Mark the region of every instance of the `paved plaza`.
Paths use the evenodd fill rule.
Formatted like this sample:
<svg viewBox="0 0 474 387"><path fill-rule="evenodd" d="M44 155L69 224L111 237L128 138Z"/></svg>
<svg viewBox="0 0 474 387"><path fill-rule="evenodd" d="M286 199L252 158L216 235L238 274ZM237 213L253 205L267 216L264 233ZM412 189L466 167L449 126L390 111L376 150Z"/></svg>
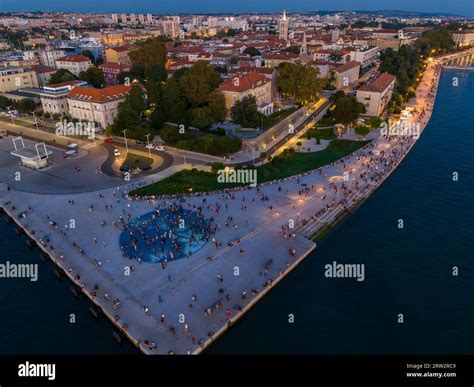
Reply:
<svg viewBox="0 0 474 387"><path fill-rule="evenodd" d="M130 200L126 194L144 181L130 183L98 174L95 162L102 158L98 155L88 168L74 171L74 161L55 160L57 165L44 172L27 171L21 184L15 185L10 178L18 167L9 154L8 139L0 141L0 172L3 183L0 187L0 200L3 206L57 258L63 268L81 284L82 289L94 298L119 326L139 342L143 351L155 354L179 353L198 353L217 332L240 316L247 305L286 273L296 261L315 248L315 244L298 231L310 222L316 222L330 211L343 209L383 180L406 154L416 141L411 137L378 137L368 145L345 158L313 172L256 187L193 197L146 200ZM145 214L166 209L171 205L201 212L210 222L211 233L203 246L191 255L179 259L150 263L125 256L119 242L120 236L129 223ZM412 119L426 126L433 104L439 72L437 64L430 64L418 91L418 106Z"/></svg>

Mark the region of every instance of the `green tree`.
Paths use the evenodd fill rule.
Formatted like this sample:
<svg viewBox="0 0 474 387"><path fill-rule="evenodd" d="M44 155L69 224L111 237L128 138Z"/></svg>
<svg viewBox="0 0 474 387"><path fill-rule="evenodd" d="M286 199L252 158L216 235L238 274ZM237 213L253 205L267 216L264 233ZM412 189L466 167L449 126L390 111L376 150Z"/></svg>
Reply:
<svg viewBox="0 0 474 387"><path fill-rule="evenodd" d="M301 50L300 47L301 46L293 45L284 49L283 51L292 53L298 55L299 55Z"/></svg>
<svg viewBox="0 0 474 387"><path fill-rule="evenodd" d="M19 101L16 106L22 112L26 113L30 113L35 110L37 106L36 102L32 99L28 98L26 98Z"/></svg>
<svg viewBox="0 0 474 387"><path fill-rule="evenodd" d="M156 65L160 66L164 68L166 63L167 57L167 50L164 42L162 38L158 37L147 40L141 43L139 43L140 47L136 50L131 51L129 54L130 59L134 65L142 65L146 69Z"/></svg>
<svg viewBox="0 0 474 387"><path fill-rule="evenodd" d="M199 107L192 110L191 115L190 122L191 120L191 125L196 127L199 128L204 128L209 126L214 122L209 108L207 107Z"/></svg>
<svg viewBox="0 0 474 387"><path fill-rule="evenodd" d="M245 54L247 54L251 56L252 57L256 56L260 56L261 54L261 52L257 49L254 47L248 47L242 52Z"/></svg>
<svg viewBox="0 0 474 387"><path fill-rule="evenodd" d="M336 120L336 122L344 124L352 124L359 116L361 114L365 112L365 108L363 104L359 103L355 97L351 96L352 97L346 97L340 98L337 102L333 111L333 115Z"/></svg>
<svg viewBox="0 0 474 387"><path fill-rule="evenodd" d="M251 95L245 97L241 100L237 100L231 109L231 116L233 121L243 127L248 128L252 128L256 127L260 124L261 120L261 115L257 109L256 98Z"/></svg>
<svg viewBox="0 0 474 387"><path fill-rule="evenodd" d="M214 174L217 174L218 171L221 170L225 169L225 164L220 162L219 162L212 163L211 168L211 169Z"/></svg>
<svg viewBox="0 0 474 387"><path fill-rule="evenodd" d="M142 122L142 116L144 111L147 107L142 90L139 86L133 86L130 92L122 103L119 104L117 115L111 128L112 133L119 136L123 135L123 131L127 129L127 137L138 139L143 139L142 135L151 132L146 122Z"/></svg>
<svg viewBox="0 0 474 387"><path fill-rule="evenodd" d="M51 75L50 79L48 84L51 85L59 83L72 81L77 79L77 77L68 70L66 69L60 69Z"/></svg>
<svg viewBox="0 0 474 387"><path fill-rule="evenodd" d="M333 94L330 97L330 102L334 104L337 103L338 100L345 97L345 93L341 90L340 90L338 91L337 91Z"/></svg>
<svg viewBox="0 0 474 387"><path fill-rule="evenodd" d="M95 58L92 52L93 51L87 50L83 50L81 53L81 55L88 57L91 61L93 63L95 63Z"/></svg>
<svg viewBox="0 0 474 387"><path fill-rule="evenodd" d="M365 137L366 135L370 133L371 129L370 127L362 125L360 125L355 128L355 134Z"/></svg>
<svg viewBox="0 0 474 387"><path fill-rule="evenodd" d="M382 123L382 119L378 117L371 117L370 119L369 117L368 123L371 128L378 128Z"/></svg>
<svg viewBox="0 0 474 387"><path fill-rule="evenodd" d="M189 70L190 69L186 67L182 67L174 71L172 78L173 77L178 83L181 79L183 75L184 76Z"/></svg>
<svg viewBox="0 0 474 387"><path fill-rule="evenodd" d="M164 127L160 132L160 136L163 141L168 144L173 145L177 143L180 139L185 139L184 135L180 135L180 134L177 128L171 127Z"/></svg>
<svg viewBox="0 0 474 387"><path fill-rule="evenodd" d="M300 104L315 102L319 99L319 94L322 90L324 83L324 79L318 78L319 70L313 67L304 65L299 62L295 63L282 63L278 68L278 73L277 84L282 94L288 97L293 98Z"/></svg>
<svg viewBox="0 0 474 387"><path fill-rule="evenodd" d="M87 70L80 73L79 78L84 81L88 82L92 87L96 88L100 88L104 87L105 83L105 78L103 73L101 69L96 67L91 67L87 69Z"/></svg>
<svg viewBox="0 0 474 387"><path fill-rule="evenodd" d="M162 108L165 113L166 119L172 122L177 123L183 123L186 119L186 114L187 110L186 105L180 96L180 90L179 83L172 76L166 83L163 88L163 99L161 104L158 104L158 108Z"/></svg>
<svg viewBox="0 0 474 387"><path fill-rule="evenodd" d="M221 121L225 119L227 115L227 111L225 99L224 95L218 90L215 90L209 95L208 100L208 106L213 122Z"/></svg>
<svg viewBox="0 0 474 387"><path fill-rule="evenodd" d="M9 106L13 105L12 104L12 103L9 99L4 96L0 96L0 108L5 109Z"/></svg>
<svg viewBox="0 0 474 387"><path fill-rule="evenodd" d="M168 75L164 67L160 65L155 64L145 69L145 78L157 82L163 82L167 80L168 76Z"/></svg>
<svg viewBox="0 0 474 387"><path fill-rule="evenodd" d="M331 55L330 53L329 60L332 61L334 63L335 63L341 60L342 59L342 55L341 54L337 54L333 53Z"/></svg>
<svg viewBox="0 0 474 387"><path fill-rule="evenodd" d="M221 77L217 71L205 61L199 61L194 65L181 78L179 83L181 94L190 106L197 107L206 103L209 95L221 82Z"/></svg>

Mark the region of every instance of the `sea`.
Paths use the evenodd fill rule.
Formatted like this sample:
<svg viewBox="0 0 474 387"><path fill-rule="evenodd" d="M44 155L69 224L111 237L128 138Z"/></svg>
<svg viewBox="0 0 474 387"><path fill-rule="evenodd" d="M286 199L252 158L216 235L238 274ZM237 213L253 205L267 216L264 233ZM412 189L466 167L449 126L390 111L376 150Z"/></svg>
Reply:
<svg viewBox="0 0 474 387"><path fill-rule="evenodd" d="M443 71L432 117L418 142L400 166L367 201L322 241L308 258L204 353L209 355L236 354L474 354L474 151L474 72ZM73 298L68 280L59 281L54 274L52 263L42 264L37 251L27 248L24 237L17 237L13 227L0 219L0 263L38 263L41 281L0 279L0 354L137 354L137 350L129 343L118 344L112 336L113 326L103 318L94 319L85 300ZM334 263L364 265L364 281L354 278L327 278L325 267Z"/></svg>

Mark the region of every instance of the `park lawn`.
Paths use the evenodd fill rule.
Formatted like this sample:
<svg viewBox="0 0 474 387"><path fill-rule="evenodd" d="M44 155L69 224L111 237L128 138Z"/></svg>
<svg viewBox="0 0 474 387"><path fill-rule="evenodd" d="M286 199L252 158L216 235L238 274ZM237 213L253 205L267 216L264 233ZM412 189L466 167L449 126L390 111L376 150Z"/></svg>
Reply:
<svg viewBox="0 0 474 387"><path fill-rule="evenodd" d="M327 140L333 140L337 138L337 136L334 132L333 128L322 129L318 129L314 127L310 129L300 138L312 139L311 138Z"/></svg>
<svg viewBox="0 0 474 387"><path fill-rule="evenodd" d="M332 114L331 115L331 111L328 111L322 118L317 121L317 125L320 127L323 127L332 126L336 124L336 120Z"/></svg>
<svg viewBox="0 0 474 387"><path fill-rule="evenodd" d="M279 122L293 113L298 109L294 107L293 107L288 109L284 109L275 112L269 116L264 118L263 121L263 129L264 131L270 128Z"/></svg>
<svg viewBox="0 0 474 387"><path fill-rule="evenodd" d="M309 171L331 163L353 152L367 144L369 141L333 140L323 151L307 153L289 152L281 154L273 159L270 163L257 167L257 178L258 183L289 177L300 173ZM243 184L224 184L218 182L216 176L210 172L201 171L195 170L183 170L163 180L130 192L130 196L169 195L187 193L192 186L193 192L207 192L240 186Z"/></svg>
<svg viewBox="0 0 474 387"><path fill-rule="evenodd" d="M151 166L153 163L153 159L143 156L132 153L128 153L122 165L127 165L133 168L140 168L148 166L152 167Z"/></svg>
<svg viewBox="0 0 474 387"><path fill-rule="evenodd" d="M326 149L316 152L309 152L305 153L295 152L289 152L283 153L273 159L271 163L266 164L258 168L258 181L259 183L291 176L312 170L331 163L353 152L367 144L370 141L333 140Z"/></svg>
<svg viewBox="0 0 474 387"><path fill-rule="evenodd" d="M237 183L233 184L229 184L219 183L215 175L209 172L201 171L195 169L190 170L182 170L162 180L152 184L130 192L131 196L169 195L184 193L190 193L189 189L192 188L194 192L205 192L219 190L236 187L242 184Z"/></svg>

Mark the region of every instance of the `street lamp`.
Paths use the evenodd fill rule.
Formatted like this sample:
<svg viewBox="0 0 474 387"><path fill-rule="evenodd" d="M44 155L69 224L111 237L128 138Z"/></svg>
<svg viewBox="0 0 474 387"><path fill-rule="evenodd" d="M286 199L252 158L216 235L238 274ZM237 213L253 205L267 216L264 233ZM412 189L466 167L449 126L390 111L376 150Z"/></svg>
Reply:
<svg viewBox="0 0 474 387"><path fill-rule="evenodd" d="M7 109L12 121L12 124L14 124L13 114L12 114L10 110L10 106L8 106Z"/></svg>
<svg viewBox="0 0 474 387"><path fill-rule="evenodd" d="M128 153L128 146L127 142L126 133L127 129L126 129L122 131L124 135L126 150L127 155Z"/></svg>
<svg viewBox="0 0 474 387"><path fill-rule="evenodd" d="M33 111L32 113L34 117L35 121L36 130L38 130L38 124L35 112Z"/></svg>
<svg viewBox="0 0 474 387"><path fill-rule="evenodd" d="M149 154L149 157L152 158L151 155L151 151L150 147L149 136L152 134L148 134L146 135L147 141L147 146Z"/></svg>

